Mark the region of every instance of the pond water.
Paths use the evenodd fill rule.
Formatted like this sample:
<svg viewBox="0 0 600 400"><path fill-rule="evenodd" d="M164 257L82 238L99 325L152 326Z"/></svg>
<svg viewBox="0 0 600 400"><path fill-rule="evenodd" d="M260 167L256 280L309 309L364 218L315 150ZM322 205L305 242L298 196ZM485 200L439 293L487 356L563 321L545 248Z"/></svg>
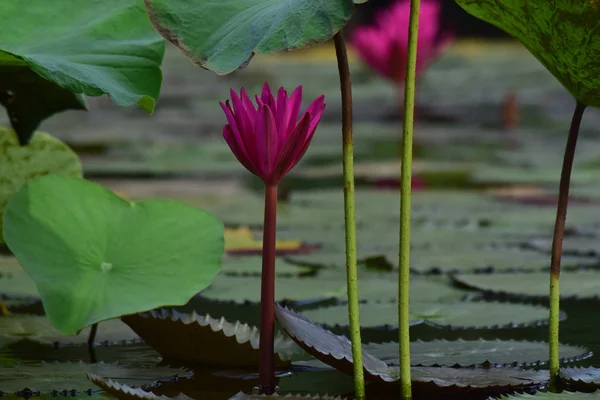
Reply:
<svg viewBox="0 0 600 400"><path fill-rule="evenodd" d="M337 72L331 46L274 57L257 57L247 68L223 78L196 68L171 47L164 62L164 84L156 112L151 118L136 108L119 109L104 98L90 99L90 112L69 112L51 118L40 127L72 145L82 157L86 176L133 200L154 197L172 198L208 209L223 219L231 229L223 271L210 288L175 313L190 323L177 325L176 318L147 317L146 321L126 321L150 346L119 320L99 325L96 354L101 363L90 365L85 332L76 337L61 337L43 316L35 285L11 255L0 258L0 295L13 315L0 318L0 392L7 398L38 396L111 397L87 380L86 371L171 397L181 392L194 399L225 399L255 387L255 350L246 341L255 339L255 332L219 320L257 325L260 263L255 239L261 235L262 205L259 182L239 165L220 136L224 120L217 101L227 99L229 87L256 92L267 79L273 87L303 85L305 102L323 93L328 106L308 153L282 186L289 194L278 210L278 240L292 241L291 249L281 244L277 267L277 299L341 335L346 332L343 218L341 179L340 105ZM411 340L437 341L412 352L430 365L462 365L493 363L543 367L548 358L545 346L512 351L516 341L547 341L545 290L558 178L566 134L574 101L525 49L513 43L459 42L426 72L418 88L419 114L415 134L413 221ZM353 60L358 241L360 288L364 342L384 343L397 340L395 307L399 209L398 193L400 120L397 90ZM600 286L598 239L600 232L600 112L588 109L583 122L572 181L572 196L563 261L562 309L567 318L560 325L564 356L579 366L600 366L600 339L597 333ZM332 370L310 370L297 364L281 369L280 393L352 395L352 377ZM519 125L510 131L502 125L502 102L511 92L517 96ZM459 340L505 341L457 354L439 340ZM292 353L294 361L311 359L285 338L278 349ZM394 398L394 389L370 386L374 399ZM495 393L480 391L468 396L481 399ZM177 355L158 367L162 354ZM442 392L419 398L445 398ZM193 379L185 367L195 365Z"/></svg>

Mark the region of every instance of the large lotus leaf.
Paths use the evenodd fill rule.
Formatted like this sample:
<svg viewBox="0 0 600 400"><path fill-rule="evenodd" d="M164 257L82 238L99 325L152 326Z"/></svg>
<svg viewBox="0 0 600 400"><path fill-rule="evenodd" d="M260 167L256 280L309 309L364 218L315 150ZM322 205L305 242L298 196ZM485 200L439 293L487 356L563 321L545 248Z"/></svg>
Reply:
<svg viewBox="0 0 600 400"><path fill-rule="evenodd" d="M82 177L82 167L78 157L66 144L44 132L36 132L28 145L22 147L16 134L12 129L0 127L0 163L1 167L0 172L0 206L0 229L3 223L4 211L10 197L15 193L26 183L38 177L50 174L60 174L78 177ZM0 241L5 240L0 232Z"/></svg>
<svg viewBox="0 0 600 400"><path fill-rule="evenodd" d="M240 322L230 323L223 318L215 319L208 315L202 316L195 313L183 314L171 309L163 309L145 313L129 315L122 318L144 341L160 353L166 361L171 361L185 366L220 365L243 367L248 367L257 365L259 357L259 332L257 328ZM276 365L283 367L289 365L292 356L303 352L289 338L280 335L275 338Z"/></svg>
<svg viewBox="0 0 600 400"><path fill-rule="evenodd" d="M135 203L125 201L109 190L86 180L53 175L41 178L29 183L10 199L5 215L4 233L9 247L36 283L48 317L57 329L66 334L73 334L85 327L100 321L165 305L183 305L198 292L208 286L219 271L223 252L223 224L213 216L198 208L166 200L151 200Z"/></svg>
<svg viewBox="0 0 600 400"><path fill-rule="evenodd" d="M560 377L569 383L573 383L577 385L591 386L595 388L600 387L600 369L591 367L586 368L580 367L576 367L572 368L562 368L560 371Z"/></svg>
<svg viewBox="0 0 600 400"><path fill-rule="evenodd" d="M267 54L286 51L309 46L326 41L342 28L352 15L354 8L353 0L329 0L308 2L301 0L246 0L242 1L228 0L217 2L199 2L192 0L145 0L150 19L158 32L167 40L175 45L196 64L219 74L226 74L247 65L255 53Z"/></svg>
<svg viewBox="0 0 600 400"><path fill-rule="evenodd" d="M39 298L38 290L32 278L20 265L15 257L0 256L0 296L10 298L22 299L25 298Z"/></svg>
<svg viewBox="0 0 600 400"><path fill-rule="evenodd" d="M16 339L21 339L26 338L30 340L46 344L52 344L57 347L81 344L87 343L90 328L86 328L76 335L65 335L55 329L50 322L48 318L41 316L14 315L9 317L0 318L0 336L7 336ZM128 326L118 319L106 320L99 324L96 339L96 345L107 345L120 342L130 342L139 341L139 337Z"/></svg>
<svg viewBox="0 0 600 400"><path fill-rule="evenodd" d="M476 302L472 301L458 302L420 302L410 301L410 318L413 325L423 322L436 326L451 329L501 329L542 325L546 323L548 316L548 309L540 306L493 302ZM361 320L361 326L367 328L380 328L397 329L397 303L364 303L359 305ZM346 306L340 305L303 311L305 316L315 322L327 326L348 326L348 315Z"/></svg>
<svg viewBox="0 0 600 400"><path fill-rule="evenodd" d="M47 363L43 362L38 366L30 366L20 365L10 368L0 368L0 373L2 377L2 391L9 393L14 393L18 391L22 391L27 388L34 392L38 391L42 394L50 394L54 391L76 394L95 389L86 378L86 373L94 373L104 377L116 377L130 385L150 385L157 380L168 381L179 375L187 375L184 370L161 367L153 367L129 366L118 364L106 364L102 362L91 364L86 364L82 362L72 363Z"/></svg>
<svg viewBox="0 0 600 400"><path fill-rule="evenodd" d="M564 0L557 2L534 2L518 0L457 0L458 4L471 14L504 30L522 42L528 49L565 87L578 101L590 106L599 107L600 69L596 58L600 51L600 37L596 33L600 26L600 7L596 1Z"/></svg>
<svg viewBox="0 0 600 400"><path fill-rule="evenodd" d="M592 393L574 392L564 391L560 393L542 392L538 392L533 395L527 394L517 394L506 396L499 397L502 400L593 400L600 399L600 390Z"/></svg>
<svg viewBox="0 0 600 400"><path fill-rule="evenodd" d="M86 110L87 106L82 95L76 94L52 82L45 79L25 66L13 65L4 65L0 56L0 102L6 109L12 126L17 133L20 145L26 145L29 141L33 132L37 129L41 122L53 114L69 109L80 110Z"/></svg>
<svg viewBox="0 0 600 400"><path fill-rule="evenodd" d="M159 94L162 77L160 68L166 44L152 28L143 5L137 0L110 0L99 2L80 0L64 3L50 3L43 0L35 0L24 10L17 2L3 2L0 7L4 22L0 28L0 65L9 67L15 71L16 77L23 76L29 69L46 80L74 93L95 96L108 94L116 104L125 106L137 103L148 112L152 112ZM60 106L46 102L35 104L43 109L24 114L20 113L14 117L29 119L30 123L20 126L27 129L18 135L28 137L42 119L51 114L74 106L75 97ZM38 80L33 80L27 85L18 85L11 88L14 93L9 101L14 111L20 101L27 103L29 98L38 94L35 90Z"/></svg>
<svg viewBox="0 0 600 400"><path fill-rule="evenodd" d="M520 341L512 340L464 340L460 339L455 341L440 340L411 342L411 364L415 366L432 366L463 367L475 366L496 367L519 366L538 366L546 364L548 360L548 344L541 342ZM398 365L398 358L399 350L397 342L363 344L363 348L372 355L381 359L389 365ZM560 358L563 363L575 361L591 356L589 350L578 346L560 345Z"/></svg>
<svg viewBox="0 0 600 400"><path fill-rule="evenodd" d="M527 272L529 273L509 274L457 274L452 278L462 284L472 288L492 294L507 295L518 297L548 298L548 274L544 272ZM600 271L596 270L565 270L561 272L561 281L560 294L562 299L588 299L600 297Z"/></svg>
<svg viewBox="0 0 600 400"><path fill-rule="evenodd" d="M411 367L411 375L413 382L440 387L450 387L472 389L506 388L540 384L548 380L548 371L526 371L510 368L473 369L463 368L429 367ZM345 336L338 336L313 323L303 316L277 305L275 310L277 319L288 334L305 350L319 360L343 372L352 374L353 368L353 360L350 341ZM398 381L399 377L399 370L395 367L388 367L386 363L363 349L363 364L366 380L390 383Z"/></svg>

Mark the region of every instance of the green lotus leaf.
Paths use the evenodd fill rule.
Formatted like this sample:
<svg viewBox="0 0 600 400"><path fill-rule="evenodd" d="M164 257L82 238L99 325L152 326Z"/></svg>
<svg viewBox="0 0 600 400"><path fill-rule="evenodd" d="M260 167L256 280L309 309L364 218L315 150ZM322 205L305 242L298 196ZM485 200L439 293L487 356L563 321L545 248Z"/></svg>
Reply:
<svg viewBox="0 0 600 400"><path fill-rule="evenodd" d="M106 364L102 362L91 364L86 364L82 362L70 363L43 362L37 366L19 365L9 368L0 367L0 372L2 376L2 392L13 393L27 389L38 391L42 394L50 394L55 390L61 392L65 390L69 393L73 391L74 395L94 388L86 378L86 373L93 373L106 377L116 377L131 385L149 385L156 381L166 381L171 380L177 375L186 375L184 370L165 367L154 367L150 368L132 365L128 366L117 364Z"/></svg>
<svg viewBox="0 0 600 400"><path fill-rule="evenodd" d="M255 53L268 54L292 50L317 44L326 41L342 28L352 15L354 8L353 0L329 0L307 3L302 0L226 0L218 2L199 2L192 0L145 0L150 19L158 32L167 40L176 46L197 65L214 71L219 74L227 74L247 65Z"/></svg>
<svg viewBox="0 0 600 400"><path fill-rule="evenodd" d="M237 322L231 323L222 318L216 319L208 315L202 316L194 312L190 314L184 314L172 309L161 309L150 312L124 316L122 320L127 324L148 344L161 354L166 361L172 361L185 366L219 365L243 367L257 366L259 354L259 330L255 327ZM276 365L283 367L288 366L292 357L304 353L291 340L284 335L278 335L275 339Z"/></svg>
<svg viewBox="0 0 600 400"><path fill-rule="evenodd" d="M589 106L600 107L600 67L597 61L600 50L600 36L595 33L600 27L600 5L594 0L589 1L575 0L562 0L558 2L527 2L519 0L457 0L458 4L472 15L496 26L517 38L562 84L579 102Z"/></svg>
<svg viewBox="0 0 600 400"><path fill-rule="evenodd" d="M411 367L411 375L413 383L417 382L425 386L440 387L452 387L464 390L521 387L531 385L535 386L547 381L549 377L547 371L527 371L514 368L500 368L482 369L435 367ZM350 341L346 337L336 335L314 323L305 317L290 310L277 305L275 311L277 319L283 328L294 340L301 347L320 361L348 374L353 374L353 361ZM397 367L388 367L386 363L363 349L363 364L366 380L388 383L397 382L399 378L399 371Z"/></svg>
<svg viewBox="0 0 600 400"><path fill-rule="evenodd" d="M66 144L44 132L36 132L27 146L21 146L14 130L0 127L0 163L3 167L0 171L0 210L0 229L4 219L4 211L11 196L15 193L26 183L38 177L50 174L57 174L82 177L82 168L79 158ZM3 234L0 232L0 241L4 240Z"/></svg>
<svg viewBox="0 0 600 400"><path fill-rule="evenodd" d="M101 186L82 179L51 175L30 182L12 197L6 210L4 232L8 246L36 283L48 317L57 329L66 334L73 334L90 325L105 320L166 305L183 305L198 292L209 285L220 269L224 246L222 223L209 213L194 207L166 200L149 200L136 203L128 202Z"/></svg>
<svg viewBox="0 0 600 400"><path fill-rule="evenodd" d="M548 360L548 344L543 342L536 342L509 340L464 340L460 339L453 341L440 340L426 341L417 340L411 343L411 364L415 366L440 366L455 367L484 366L502 367L515 366L540 366L546 364ZM389 365L398 365L398 358L399 350L397 342L389 342L385 343L369 343L362 346L366 351L384 361ZM591 356L590 350L577 346L561 345L560 350L561 363L573 362Z"/></svg>
<svg viewBox="0 0 600 400"><path fill-rule="evenodd" d="M515 274L458 274L453 276L454 281L489 294L524 298L530 297L542 299L548 297L547 272L527 272ZM594 299L600 297L600 270L562 270L561 275L561 299Z"/></svg>
<svg viewBox="0 0 600 400"><path fill-rule="evenodd" d="M83 108L82 97L67 95L65 91L92 96L107 94L116 104L124 106L138 103L146 112L152 112L159 94L162 77L160 69L166 43L154 31L141 1L133 0L112 0L97 2L78 0L66 3L51 3L41 0L36 0L23 9L18 3L4 2L0 5L0 12L4 22L0 28L0 64L3 73L10 72L6 82L2 79L2 86L10 85L9 90L13 93L3 103L8 109L20 137L27 139L43 119L56 112L71 108ZM31 71L47 81L41 86L52 89L43 98L39 97L40 79L35 78L27 71ZM24 113L26 103L36 109ZM49 95L56 95L55 102L50 101ZM60 90L52 85L65 89Z"/></svg>
<svg viewBox="0 0 600 400"><path fill-rule="evenodd" d="M460 302L430 302L410 301L410 313L411 325L425 322L431 325L451 329L501 329L543 325L547 322L548 314L548 309L544 307L520 304L493 302L468 301ZM397 303L364 303L359 305L362 328L378 328L397 329ZM326 326L348 326L347 306L343 305L306 310L302 313L313 322Z"/></svg>

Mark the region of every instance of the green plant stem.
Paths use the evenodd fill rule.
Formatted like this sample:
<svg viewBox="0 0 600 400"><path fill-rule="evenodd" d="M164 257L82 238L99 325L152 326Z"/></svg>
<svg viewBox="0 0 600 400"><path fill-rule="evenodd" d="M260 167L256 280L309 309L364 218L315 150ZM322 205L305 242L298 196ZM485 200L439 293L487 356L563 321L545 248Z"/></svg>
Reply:
<svg viewBox="0 0 600 400"><path fill-rule="evenodd" d="M98 325L97 323L92 325L88 336L87 344L88 352L90 359L90 363L93 363L92 364L97 362L97 358L94 345L97 333Z"/></svg>
<svg viewBox="0 0 600 400"><path fill-rule="evenodd" d="M572 119L564 155L559 188L557 211L554 229L551 256L550 281L550 310L549 333L550 380L550 390L556 392L558 388L559 354L559 332L560 298L559 282L560 276L560 268L562 249L566 220L571 174L579 131L582 118L586 106L578 101L576 106Z"/></svg>
<svg viewBox="0 0 600 400"><path fill-rule="evenodd" d="M404 400L412 399L410 356L409 313L410 256L410 229L412 160L415 92L417 47L420 5L420 0L411 0L407 57L404 104L401 173L400 235L398 301L399 335L399 344L401 396Z"/></svg>
<svg viewBox="0 0 600 400"><path fill-rule="evenodd" d="M274 312L275 286L275 266L276 232L277 194L277 184L269 184L265 183L265 202L263 236L261 291L260 333L259 354L259 377L260 393L270 395L275 392L274 355L274 326L275 316Z"/></svg>
<svg viewBox="0 0 600 400"><path fill-rule="evenodd" d="M346 268L350 335L352 346L355 398L360 400L365 399L365 389L362 356L359 310L356 242L356 234L353 157L352 120L352 99L351 80L345 42L342 30L334 36L335 47L340 80L342 107L342 135L343 157L345 230L346 260Z"/></svg>

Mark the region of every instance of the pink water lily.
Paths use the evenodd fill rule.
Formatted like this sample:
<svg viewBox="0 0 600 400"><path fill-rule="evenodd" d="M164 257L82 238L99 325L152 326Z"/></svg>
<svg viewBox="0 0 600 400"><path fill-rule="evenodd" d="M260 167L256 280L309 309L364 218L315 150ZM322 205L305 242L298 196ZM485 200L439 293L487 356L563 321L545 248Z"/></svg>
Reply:
<svg viewBox="0 0 600 400"><path fill-rule="evenodd" d="M404 82L406 71L406 59L408 40L408 28L410 16L410 0L397 0L393 5L377 14L373 25L363 26L356 29L351 36L351 42L361 58L372 68L384 76L400 83ZM418 37L417 73L418 77L424 70L454 39L454 33L450 30L440 31L441 0L422 0L420 8L419 32Z"/></svg>
<svg viewBox="0 0 600 400"><path fill-rule="evenodd" d="M283 86L278 90L277 97L274 97L268 84L265 82L261 95L256 97L256 107L243 87L239 95L232 89L230 90L231 102L220 103L226 115L228 123L223 130L223 136L236 157L245 168L262 179L266 184L276 184L301 158L307 150L324 110L325 104L323 95L314 100L299 119L299 114L302 97L302 86L298 86L289 97Z"/></svg>

